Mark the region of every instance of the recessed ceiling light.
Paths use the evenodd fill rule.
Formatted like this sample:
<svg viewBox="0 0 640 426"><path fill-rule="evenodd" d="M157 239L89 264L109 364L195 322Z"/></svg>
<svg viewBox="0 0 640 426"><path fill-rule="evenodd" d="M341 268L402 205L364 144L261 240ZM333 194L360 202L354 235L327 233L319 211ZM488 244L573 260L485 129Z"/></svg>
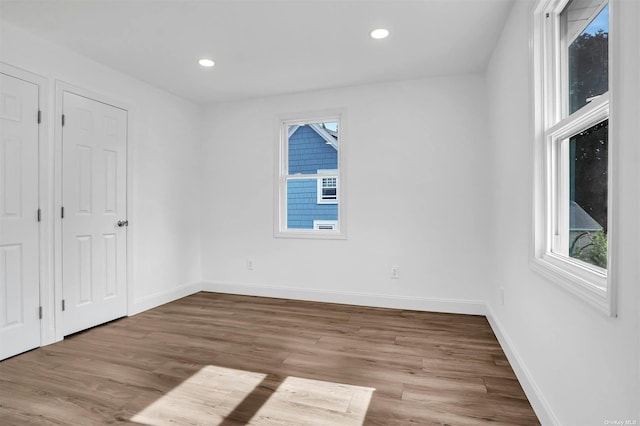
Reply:
<svg viewBox="0 0 640 426"><path fill-rule="evenodd" d="M389 36L389 32L388 30L383 28L378 28L380 29L375 29L371 31L370 36L375 39L383 39Z"/></svg>
<svg viewBox="0 0 640 426"><path fill-rule="evenodd" d="M201 60L200 58L198 62L201 66L206 67L212 67L216 64L215 63L213 60L206 58L202 58Z"/></svg>

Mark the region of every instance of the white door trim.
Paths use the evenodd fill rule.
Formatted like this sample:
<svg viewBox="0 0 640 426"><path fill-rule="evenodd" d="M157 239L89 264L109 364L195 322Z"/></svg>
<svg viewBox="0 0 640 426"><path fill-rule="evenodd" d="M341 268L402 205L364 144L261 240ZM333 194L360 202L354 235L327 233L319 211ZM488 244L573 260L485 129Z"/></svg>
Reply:
<svg viewBox="0 0 640 426"><path fill-rule="evenodd" d="M62 220L60 215L62 204L62 124L61 119L63 111L63 93L67 92L95 100L127 111L127 146L126 185L127 219L130 224L126 232L127 261L126 270L127 302L127 314L130 315L132 311L133 293L132 283L133 263L133 243L135 231L135 218L133 214L133 202L132 197L133 189L133 171L132 128L133 118L132 109L128 103L70 84L60 80L55 80L55 89L54 141L55 141L54 156L55 182L54 209L54 227L55 255L54 261L55 311L58 318L62 318ZM64 334L62 321L57 321L55 328L56 340L62 340Z"/></svg>
<svg viewBox="0 0 640 426"><path fill-rule="evenodd" d="M43 309L43 315L40 326L40 346L55 342L55 312L53 308L54 291L53 286L53 244L51 207L52 201L50 189L52 185L52 150L48 142L49 112L48 97L49 89L48 80L44 77L14 66L0 62L0 72L18 79L23 80L38 86L38 103L41 114L41 120L38 130L38 200L41 211L41 221L39 225L39 279L40 305Z"/></svg>

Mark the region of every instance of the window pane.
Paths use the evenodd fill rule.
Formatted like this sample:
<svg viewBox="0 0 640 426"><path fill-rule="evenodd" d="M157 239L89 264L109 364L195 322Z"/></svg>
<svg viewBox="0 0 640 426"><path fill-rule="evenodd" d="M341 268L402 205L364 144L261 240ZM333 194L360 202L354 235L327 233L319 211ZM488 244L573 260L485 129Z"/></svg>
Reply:
<svg viewBox="0 0 640 426"><path fill-rule="evenodd" d="M569 143L569 163L570 186L569 191L570 197L569 204L569 255L588 263L606 269L607 265L607 208L608 186L608 119L570 138Z"/></svg>
<svg viewBox="0 0 640 426"><path fill-rule="evenodd" d="M332 188L323 188L322 191L322 198L326 200L336 200L337 198L336 188Z"/></svg>
<svg viewBox="0 0 640 426"><path fill-rule="evenodd" d="M572 0L561 14L561 20L567 40L567 46L569 114L575 112L596 97L608 92L608 41L609 23L608 4L599 10L605 2L601 0Z"/></svg>
<svg viewBox="0 0 640 426"><path fill-rule="evenodd" d="M288 126L288 172L290 175L301 174L316 174L319 169L338 169L338 122L323 122L310 124Z"/></svg>
<svg viewBox="0 0 640 426"><path fill-rule="evenodd" d="M337 184L337 178L333 177L334 178L323 178L322 180L322 184L324 188L336 188Z"/></svg>
<svg viewBox="0 0 640 426"><path fill-rule="evenodd" d="M314 221L338 221L338 203L330 204L317 204L317 197L318 184L316 179L289 179L287 182L287 229L314 229Z"/></svg>

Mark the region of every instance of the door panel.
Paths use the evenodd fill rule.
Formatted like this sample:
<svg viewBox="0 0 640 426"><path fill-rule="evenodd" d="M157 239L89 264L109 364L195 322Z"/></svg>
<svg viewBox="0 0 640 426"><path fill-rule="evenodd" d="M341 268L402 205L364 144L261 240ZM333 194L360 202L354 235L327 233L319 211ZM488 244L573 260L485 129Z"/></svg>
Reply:
<svg viewBox="0 0 640 426"><path fill-rule="evenodd" d="M63 296L65 303L63 333L67 335L126 315L126 227L117 227L117 221L126 219L126 147L127 111L73 93L63 92L63 111L65 118L63 129L63 138L62 194L65 216L62 222Z"/></svg>
<svg viewBox="0 0 640 426"><path fill-rule="evenodd" d="M37 219L38 201L38 86L34 84L0 73L0 360L40 346L39 291L39 227Z"/></svg>

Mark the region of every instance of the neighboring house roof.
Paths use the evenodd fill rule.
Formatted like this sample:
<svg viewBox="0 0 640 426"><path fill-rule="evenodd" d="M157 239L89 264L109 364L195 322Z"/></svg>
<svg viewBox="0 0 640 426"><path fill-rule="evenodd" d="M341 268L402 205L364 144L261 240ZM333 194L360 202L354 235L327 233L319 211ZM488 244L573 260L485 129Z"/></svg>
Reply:
<svg viewBox="0 0 640 426"><path fill-rule="evenodd" d="M313 123L307 125L326 141L326 143L330 145L337 150L338 144L338 133L328 129L324 128L318 123ZM295 125L293 126L289 126L288 132L288 136L291 137L298 129L301 125Z"/></svg>
<svg viewBox="0 0 640 426"><path fill-rule="evenodd" d="M571 201L569 213L570 217L570 231L598 231L602 230L602 226L581 207L575 201Z"/></svg>

